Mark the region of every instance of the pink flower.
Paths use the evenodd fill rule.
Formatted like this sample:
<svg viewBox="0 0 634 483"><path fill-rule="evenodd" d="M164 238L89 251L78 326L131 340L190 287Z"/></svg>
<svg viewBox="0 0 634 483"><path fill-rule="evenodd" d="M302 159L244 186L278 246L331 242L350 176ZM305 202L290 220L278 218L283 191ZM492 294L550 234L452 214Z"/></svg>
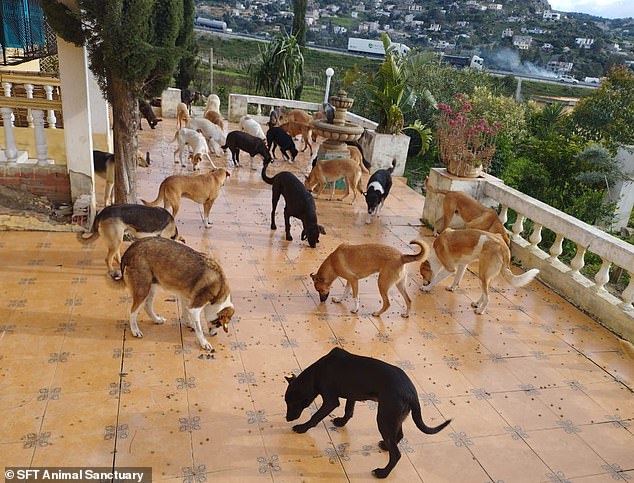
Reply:
<svg viewBox="0 0 634 483"><path fill-rule="evenodd" d="M461 107L462 110L466 112L469 112L473 110L472 105L471 105L467 103L463 103Z"/></svg>

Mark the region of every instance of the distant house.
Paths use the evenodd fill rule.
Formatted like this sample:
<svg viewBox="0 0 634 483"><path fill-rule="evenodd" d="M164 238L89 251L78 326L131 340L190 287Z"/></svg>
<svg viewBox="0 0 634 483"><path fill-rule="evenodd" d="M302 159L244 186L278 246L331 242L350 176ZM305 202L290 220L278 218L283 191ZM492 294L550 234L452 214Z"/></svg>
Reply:
<svg viewBox="0 0 634 483"><path fill-rule="evenodd" d="M457 22L456 23L456 27L458 27L463 28L468 26L469 24L469 22L467 21L459 21Z"/></svg>
<svg viewBox="0 0 634 483"><path fill-rule="evenodd" d="M562 62L554 60L549 62L546 67L547 70L559 75L563 74L567 74L571 72L574 64L570 62Z"/></svg>
<svg viewBox="0 0 634 483"><path fill-rule="evenodd" d="M510 28L506 28L502 33L502 38L512 38L514 34L513 30Z"/></svg>
<svg viewBox="0 0 634 483"><path fill-rule="evenodd" d="M414 4L415 5L409 5L408 7L408 11L412 12L420 12L423 10L423 6Z"/></svg>
<svg viewBox="0 0 634 483"><path fill-rule="evenodd" d="M366 33L375 32L379 30L379 23L376 21L372 22L361 22L358 27L358 32L361 33Z"/></svg>
<svg viewBox="0 0 634 483"><path fill-rule="evenodd" d="M490 10L496 11L500 11L503 9L503 5L502 4L494 3L490 3L492 4L488 4L487 7Z"/></svg>
<svg viewBox="0 0 634 483"><path fill-rule="evenodd" d="M351 14L351 18L357 19L358 17L359 12L357 11L352 11Z"/></svg>
<svg viewBox="0 0 634 483"><path fill-rule="evenodd" d="M426 29L429 31L435 32L439 32L441 29L441 25L439 24L433 23Z"/></svg>
<svg viewBox="0 0 634 483"><path fill-rule="evenodd" d="M547 33L548 31L539 27L534 27L527 30L527 33L537 35L539 35Z"/></svg>
<svg viewBox="0 0 634 483"><path fill-rule="evenodd" d="M333 27L333 32L336 34L343 34L347 33L347 28L342 26L336 25L334 26Z"/></svg>
<svg viewBox="0 0 634 483"><path fill-rule="evenodd" d="M513 38L513 46L517 47L520 50L527 50L531 47L532 41L532 36L514 35Z"/></svg>
<svg viewBox="0 0 634 483"><path fill-rule="evenodd" d="M553 49L555 47L552 44L548 43L544 43L541 48L546 51L549 51Z"/></svg>
<svg viewBox="0 0 634 483"><path fill-rule="evenodd" d="M556 22L561 20L561 14L550 11L544 11L542 16L543 20Z"/></svg>
<svg viewBox="0 0 634 483"><path fill-rule="evenodd" d="M405 14L404 21L407 23L409 23L413 21L414 19L414 14L407 14L406 16Z"/></svg>
<svg viewBox="0 0 634 483"><path fill-rule="evenodd" d="M365 4L361 3L359 3L353 7L353 10L357 12L365 12L366 10Z"/></svg>
<svg viewBox="0 0 634 483"><path fill-rule="evenodd" d="M582 48L589 49L591 48L595 41L594 39L590 38L576 38L575 40L575 44L576 44L578 48Z"/></svg>

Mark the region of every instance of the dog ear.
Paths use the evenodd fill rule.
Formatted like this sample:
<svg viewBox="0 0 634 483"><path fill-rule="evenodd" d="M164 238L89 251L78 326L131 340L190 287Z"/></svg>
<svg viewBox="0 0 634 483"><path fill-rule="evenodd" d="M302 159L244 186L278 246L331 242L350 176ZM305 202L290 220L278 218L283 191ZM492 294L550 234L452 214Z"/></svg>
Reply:
<svg viewBox="0 0 634 483"><path fill-rule="evenodd" d="M318 225L319 232L324 235L326 235L326 233L325 229L322 225Z"/></svg>
<svg viewBox="0 0 634 483"><path fill-rule="evenodd" d="M287 375L286 374L285 378L288 383L289 384L296 379L296 378L295 374L292 373Z"/></svg>

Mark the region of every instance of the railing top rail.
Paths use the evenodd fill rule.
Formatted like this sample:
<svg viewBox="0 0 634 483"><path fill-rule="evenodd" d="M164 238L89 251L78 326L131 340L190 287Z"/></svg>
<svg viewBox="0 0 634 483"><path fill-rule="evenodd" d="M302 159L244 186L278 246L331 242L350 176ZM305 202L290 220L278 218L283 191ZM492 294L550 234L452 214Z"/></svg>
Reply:
<svg viewBox="0 0 634 483"><path fill-rule="evenodd" d="M597 228L558 210L538 200L531 198L517 190L502 184L486 182L484 188L484 194L549 229L561 234L566 238L577 244L625 269L630 273L634 275L634 246L623 241Z"/></svg>
<svg viewBox="0 0 634 483"><path fill-rule="evenodd" d="M60 80L54 77L24 74L12 74L0 73L0 82L9 82L13 84L30 84L41 85L60 86L61 84Z"/></svg>
<svg viewBox="0 0 634 483"><path fill-rule="evenodd" d="M247 102L250 103L262 104L276 106L288 106L290 107L315 111L319 109L321 105L317 103L293 100L289 99L272 98L270 97L244 94L229 94L234 97L241 97L246 98Z"/></svg>
<svg viewBox="0 0 634 483"><path fill-rule="evenodd" d="M30 109L53 110L62 110L62 104L61 100L31 99L19 97L12 97L0 96L0 108L25 108Z"/></svg>

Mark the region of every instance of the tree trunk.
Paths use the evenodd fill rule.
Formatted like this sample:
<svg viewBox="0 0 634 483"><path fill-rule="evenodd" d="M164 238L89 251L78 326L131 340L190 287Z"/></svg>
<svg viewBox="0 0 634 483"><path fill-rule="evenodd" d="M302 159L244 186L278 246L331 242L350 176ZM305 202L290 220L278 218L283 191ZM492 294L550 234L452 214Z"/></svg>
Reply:
<svg viewBox="0 0 634 483"><path fill-rule="evenodd" d="M138 147L137 131L138 127L138 102L136 97L123 81L118 79L110 79L109 85L112 102L113 116L113 133L115 160L115 203L137 203L136 169L137 165L136 154Z"/></svg>

